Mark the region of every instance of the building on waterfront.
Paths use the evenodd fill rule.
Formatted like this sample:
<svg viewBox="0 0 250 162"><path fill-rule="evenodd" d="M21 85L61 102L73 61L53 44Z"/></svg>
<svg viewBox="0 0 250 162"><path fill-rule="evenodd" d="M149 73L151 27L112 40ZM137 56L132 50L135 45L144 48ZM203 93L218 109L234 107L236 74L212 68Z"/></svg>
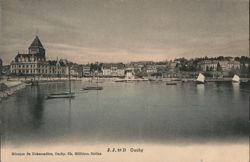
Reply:
<svg viewBox="0 0 250 162"><path fill-rule="evenodd" d="M31 44L28 49L28 53L18 53L15 58L11 63L10 66L10 70L11 74L16 75L28 75L35 76L33 75L48 76L62 76L67 75L67 64L62 60L54 60L46 61L45 49L44 48L38 36L37 35Z"/></svg>
<svg viewBox="0 0 250 162"><path fill-rule="evenodd" d="M125 65L121 63L116 63L114 64L103 64L102 69L102 75L105 77L124 77L125 75Z"/></svg>
<svg viewBox="0 0 250 162"><path fill-rule="evenodd" d="M85 65L82 67L83 75L84 77L88 77L91 76L91 70L90 65Z"/></svg>
<svg viewBox="0 0 250 162"><path fill-rule="evenodd" d="M181 61L171 61L173 60L170 61L166 63L167 65L166 70L167 68L166 74L165 72L166 77L177 77L177 73L181 72L180 71L180 66L179 68L180 62Z"/></svg>
<svg viewBox="0 0 250 162"><path fill-rule="evenodd" d="M155 65L147 65L146 68L146 72L149 74L158 72L157 71L157 69Z"/></svg>
<svg viewBox="0 0 250 162"><path fill-rule="evenodd" d="M232 60L204 60L199 63L199 67L203 70L201 71L214 71L218 70L218 65L220 68L220 70L226 72L224 71L229 71L233 69L240 69L240 63L239 61L235 61L231 59Z"/></svg>
<svg viewBox="0 0 250 162"><path fill-rule="evenodd" d="M79 68L74 66L70 69L70 74L75 77L77 77L81 76L81 73L83 72L79 71Z"/></svg>
<svg viewBox="0 0 250 162"><path fill-rule="evenodd" d="M203 62L202 60L199 64L200 69L203 71L216 71L217 69L217 68L219 61L215 60L204 60Z"/></svg>
<svg viewBox="0 0 250 162"><path fill-rule="evenodd" d="M134 68L126 68L125 73L125 79L135 79L135 75Z"/></svg>

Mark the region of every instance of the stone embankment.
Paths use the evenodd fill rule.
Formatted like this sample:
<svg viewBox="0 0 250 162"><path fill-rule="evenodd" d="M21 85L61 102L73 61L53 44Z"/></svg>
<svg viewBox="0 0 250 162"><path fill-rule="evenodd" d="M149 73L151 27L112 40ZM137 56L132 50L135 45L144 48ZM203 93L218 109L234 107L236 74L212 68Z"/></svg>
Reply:
<svg viewBox="0 0 250 162"><path fill-rule="evenodd" d="M4 98L9 96L16 92L17 91L25 87L25 84L23 82L19 81L0 81L0 101Z"/></svg>

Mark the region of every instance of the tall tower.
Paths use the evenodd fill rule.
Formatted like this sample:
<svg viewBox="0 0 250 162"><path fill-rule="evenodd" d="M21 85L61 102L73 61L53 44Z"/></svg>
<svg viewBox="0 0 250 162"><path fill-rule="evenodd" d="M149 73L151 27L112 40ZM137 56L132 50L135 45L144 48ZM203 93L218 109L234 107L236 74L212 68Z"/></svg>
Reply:
<svg viewBox="0 0 250 162"><path fill-rule="evenodd" d="M46 61L45 52L45 50L38 36L35 37L35 38L28 49L29 49L29 54L36 54L36 56L44 61Z"/></svg>

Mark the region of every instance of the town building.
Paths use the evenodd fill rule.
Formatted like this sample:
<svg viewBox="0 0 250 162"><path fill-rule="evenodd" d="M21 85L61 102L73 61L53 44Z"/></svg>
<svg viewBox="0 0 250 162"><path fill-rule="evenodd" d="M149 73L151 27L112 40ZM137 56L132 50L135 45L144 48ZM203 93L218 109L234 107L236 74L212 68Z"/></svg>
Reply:
<svg viewBox="0 0 250 162"><path fill-rule="evenodd" d="M91 70L90 65L83 65L82 69L83 73L84 78L85 77L87 77L91 76Z"/></svg>
<svg viewBox="0 0 250 162"><path fill-rule="evenodd" d="M199 64L200 67L202 71L216 71L217 70L217 66L219 62L220 61L214 60L203 60L205 61L201 61ZM226 65L226 63L225 65L223 61L222 64L223 62L223 67Z"/></svg>
<svg viewBox="0 0 250 162"><path fill-rule="evenodd" d="M146 67L146 71L148 74L152 73L156 73L157 71L157 69L155 65L147 65Z"/></svg>
<svg viewBox="0 0 250 162"><path fill-rule="evenodd" d="M10 66L10 70L11 74L16 75L28 75L35 76L33 75L48 76L63 76L67 74L67 67L66 63L62 60L54 60L46 61L45 49L44 48L38 36L37 35L31 44L28 49L28 53L18 53L15 58L11 63Z"/></svg>
<svg viewBox="0 0 250 162"><path fill-rule="evenodd" d="M240 63L239 61L235 61L232 59L230 60L204 60L199 63L199 65L203 72L204 71L214 71L218 70L218 66L220 66L220 70L223 71L229 71L233 69L240 69Z"/></svg>
<svg viewBox="0 0 250 162"><path fill-rule="evenodd" d="M134 70L133 68L126 68L125 73L125 79L135 79L135 75Z"/></svg>
<svg viewBox="0 0 250 162"><path fill-rule="evenodd" d="M229 61L228 64L228 68L231 69L238 69L236 70L240 69L241 65L239 61Z"/></svg>
<svg viewBox="0 0 250 162"><path fill-rule="evenodd" d="M114 64L103 64L102 69L102 73L103 77L124 77L125 75L125 65L121 63L116 63Z"/></svg>

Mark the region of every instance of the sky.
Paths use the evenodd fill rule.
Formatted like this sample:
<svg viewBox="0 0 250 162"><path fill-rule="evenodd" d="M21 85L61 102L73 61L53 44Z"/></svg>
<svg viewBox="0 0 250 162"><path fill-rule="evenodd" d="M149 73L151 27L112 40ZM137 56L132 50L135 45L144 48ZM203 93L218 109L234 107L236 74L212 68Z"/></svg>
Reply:
<svg viewBox="0 0 250 162"><path fill-rule="evenodd" d="M77 63L104 62L154 61L162 61L182 57L191 58L209 56L207 57L224 56L249 56L249 0L41 0L0 0L0 57L5 64L9 64L14 58L19 50L20 53L27 53L29 46L37 34L46 50L46 55L47 59L54 59L58 58L67 59Z"/></svg>

